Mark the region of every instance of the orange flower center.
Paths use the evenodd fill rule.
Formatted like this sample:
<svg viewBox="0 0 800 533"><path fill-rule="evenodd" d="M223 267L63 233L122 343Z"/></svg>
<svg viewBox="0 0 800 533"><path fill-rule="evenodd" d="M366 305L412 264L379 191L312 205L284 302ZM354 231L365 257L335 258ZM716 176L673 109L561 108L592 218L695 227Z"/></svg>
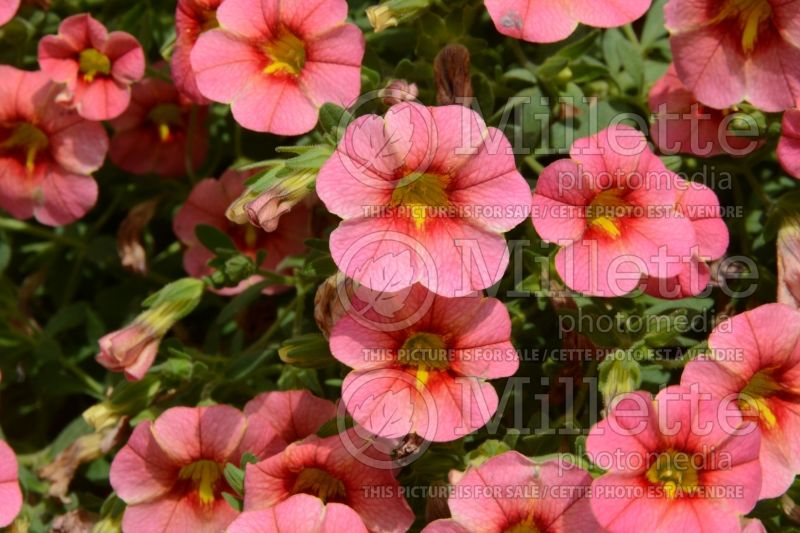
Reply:
<svg viewBox="0 0 800 533"><path fill-rule="evenodd" d="M26 164L26 168L29 173L33 172L38 154L49 146L49 141L48 137L44 131L32 124L27 122L20 122L11 131L10 136L0 144L0 151L13 150L21 150L25 156Z"/></svg>
<svg viewBox="0 0 800 533"><path fill-rule="evenodd" d="M391 202L392 207L402 207L408 210L417 228L420 229L424 224L430 208L445 207L449 205L447 186L449 182L449 177L436 174L422 173L411 173L400 180L392 193Z"/></svg>
<svg viewBox="0 0 800 533"><path fill-rule="evenodd" d="M588 207L586 214L589 226L598 230L602 233L613 239L617 239L621 234L621 226L620 219L627 215L630 207L622 197L623 193L623 189L609 189L601 192L594 198Z"/></svg>
<svg viewBox="0 0 800 533"><path fill-rule="evenodd" d="M777 423L777 419L769 404L769 398L781 392L782 388L772 376L770 370L763 370L756 373L741 392L739 396L738 403L739 407L746 416L757 418L766 428L771 429L775 427Z"/></svg>
<svg viewBox="0 0 800 533"><path fill-rule="evenodd" d="M111 71L111 62L108 56L93 48L81 51L79 55L79 69L82 74L84 79L87 83L91 83L98 74L109 75Z"/></svg>
<svg viewBox="0 0 800 533"><path fill-rule="evenodd" d="M320 498L323 502L336 501L343 501L346 495L346 490L343 482L338 478L333 476L324 470L316 468L306 468L301 471L296 480L292 489L293 494L303 493L312 495Z"/></svg>
<svg viewBox="0 0 800 533"><path fill-rule="evenodd" d="M197 490L198 498L203 505L209 505L213 503L216 497L218 488L223 478L223 466L213 461L207 460L200 460L182 468L179 473L179 479L190 481L194 489Z"/></svg>
<svg viewBox="0 0 800 533"><path fill-rule="evenodd" d="M539 533L540 531L533 520L534 519L527 519L505 530L503 533Z"/></svg>
<svg viewBox="0 0 800 533"><path fill-rule="evenodd" d="M402 365L416 368L416 376L422 385L427 383L430 371L443 371L449 368L450 362L445 341L441 336L435 334L420 332L409 336L397 353L397 360Z"/></svg>
<svg viewBox="0 0 800 533"><path fill-rule="evenodd" d="M691 457L685 452L670 451L659 454L653 466L652 464L646 473L647 479L653 484L661 485L666 495L670 499L693 493L699 486L698 470Z"/></svg>
<svg viewBox="0 0 800 533"><path fill-rule="evenodd" d="M203 10L201 14L201 18L202 22L201 27L201 32L209 31L210 30L219 27L219 23L217 19L216 12L215 10Z"/></svg>
<svg viewBox="0 0 800 533"><path fill-rule="evenodd" d="M716 23L724 20L737 19L742 32L742 47L745 53L751 53L754 49L758 39L759 33L763 31L762 25L771 19L772 15L772 8L768 0L727 0L719 15L711 22Z"/></svg>
<svg viewBox="0 0 800 533"><path fill-rule="evenodd" d="M168 142L174 138L174 129L182 126L182 112L179 106L172 104L163 104L153 108L148 114L148 118L157 128L160 140L163 142Z"/></svg>
<svg viewBox="0 0 800 533"><path fill-rule="evenodd" d="M272 75L288 75L294 77L299 76L306 62L306 51L304 42L283 26L279 31L276 38L264 46L264 52L269 60L269 63L264 70L265 74Z"/></svg>

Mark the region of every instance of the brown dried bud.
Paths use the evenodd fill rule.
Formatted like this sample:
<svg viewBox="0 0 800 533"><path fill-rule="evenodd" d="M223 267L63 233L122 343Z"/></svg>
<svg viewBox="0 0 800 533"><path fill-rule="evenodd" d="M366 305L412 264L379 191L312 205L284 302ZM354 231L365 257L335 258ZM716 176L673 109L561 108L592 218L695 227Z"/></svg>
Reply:
<svg viewBox="0 0 800 533"><path fill-rule="evenodd" d="M390 81L385 88L380 91L380 95L384 103L388 106L394 105L408 101L415 101L419 94L419 90L416 84L410 83L405 80L399 79Z"/></svg>
<svg viewBox="0 0 800 533"><path fill-rule="evenodd" d="M331 330L337 321L346 314L346 308L342 299L342 294L352 294L352 281L348 280L342 273L337 273L324 281L319 287L315 296L314 318L319 328L325 337L329 338Z"/></svg>
<svg viewBox="0 0 800 533"><path fill-rule="evenodd" d="M54 518L52 524L51 533L91 533L95 524L100 517L96 514L80 509L76 509Z"/></svg>
<svg viewBox="0 0 800 533"><path fill-rule="evenodd" d="M470 76L470 53L463 45L451 44L444 47L437 55L434 62L434 71L437 90L437 101L439 105L459 104L467 107L471 105L474 94Z"/></svg>
<svg viewBox="0 0 800 533"><path fill-rule="evenodd" d="M153 218L159 199L151 199L134 206L120 225L117 234L117 246L122 265L133 272L142 275L147 274L147 261L146 252L142 243L141 235L143 230Z"/></svg>

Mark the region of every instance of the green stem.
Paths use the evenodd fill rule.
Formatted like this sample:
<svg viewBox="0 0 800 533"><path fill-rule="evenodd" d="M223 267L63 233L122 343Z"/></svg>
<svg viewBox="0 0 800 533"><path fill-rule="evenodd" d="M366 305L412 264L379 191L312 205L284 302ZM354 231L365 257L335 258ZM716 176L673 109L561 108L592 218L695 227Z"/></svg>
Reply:
<svg viewBox="0 0 800 533"><path fill-rule="evenodd" d="M638 37L635 32L633 28L632 24L629 23L623 26L622 25L622 30L625 35L629 41L637 47L637 49L641 50L641 44Z"/></svg>
<svg viewBox="0 0 800 533"><path fill-rule="evenodd" d="M52 231L47 229L32 225L26 222L18 220L0 217L0 230L5 230L23 233L55 242L64 244L78 248L85 248L86 244L82 240L74 239L61 235L59 235Z"/></svg>

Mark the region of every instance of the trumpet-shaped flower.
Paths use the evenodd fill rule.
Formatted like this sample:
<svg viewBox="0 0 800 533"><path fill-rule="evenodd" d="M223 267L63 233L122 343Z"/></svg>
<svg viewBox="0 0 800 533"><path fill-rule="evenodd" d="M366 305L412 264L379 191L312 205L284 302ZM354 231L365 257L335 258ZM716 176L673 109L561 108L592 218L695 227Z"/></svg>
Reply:
<svg viewBox="0 0 800 533"><path fill-rule="evenodd" d="M326 101L347 106L355 100L360 90L361 63L365 47L363 35L355 25L345 23L347 8L346 0L225 0L215 14L220 27L201 34L191 52L191 63L200 93L210 100L231 104L233 116L239 124L248 129L282 135L298 135L308 132L316 125L319 109Z"/></svg>
<svg viewBox="0 0 800 533"><path fill-rule="evenodd" d="M0 527L5 527L10 525L20 512L22 505L22 495L19 483L18 465L15 454L5 441L0 440Z"/></svg>
<svg viewBox="0 0 800 533"><path fill-rule="evenodd" d="M454 533L478 531L483 533L528 532L555 533L578 531L596 531L598 526L592 515L588 498L592 479L588 472L563 460L555 460L537 463L515 451L510 451L491 458L478 466L470 467L456 482L448 502L452 518L434 521L424 529L423 533Z"/></svg>
<svg viewBox="0 0 800 533"><path fill-rule="evenodd" d="M25 72L9 66L0 66L0 207L19 220L34 216L41 223L52 226L66 225L82 217L95 205L98 192L97 185L90 174L102 166L108 147L108 139L102 125L84 120L74 111L66 110L55 102L60 89L41 72Z"/></svg>
<svg viewBox="0 0 800 533"><path fill-rule="evenodd" d="M800 27L797 23L797 12L795 3L781 0L670 0L665 7L666 24L671 33L671 45L677 74L685 86L704 104L717 109L726 109L746 100L764 111L778 112L795 106L800 99Z"/></svg>
<svg viewBox="0 0 800 533"><path fill-rule="evenodd" d="M722 402L696 390L673 385L662 390L654 400L649 393L636 392L617 397L611 405L608 416L593 427L587 440L587 454L594 463L608 472L593 481L591 504L596 519L605 530L615 533L646 531L740 531L740 516L750 512L758 499L762 473L758 460L760 435L754 425L745 423L734 403Z"/></svg>
<svg viewBox="0 0 800 533"><path fill-rule="evenodd" d="M143 77L145 69L144 52L136 38L125 32L108 32L105 26L87 14L80 14L66 18L60 23L58 35L50 35L43 37L39 44L39 62L42 69L54 82L66 84L67 91L65 97L81 116L89 120L98 121L116 118L126 110L131 100L131 85Z"/></svg>
<svg viewBox="0 0 800 533"><path fill-rule="evenodd" d="M482 427L497 410L498 400L495 388L485 380L510 376L518 369L518 356L510 342L511 324L507 310L499 300L480 296L447 298L432 294L422 286L415 284L396 306L390 306L393 298L363 289L359 297L366 301L352 307L332 328L330 340L331 351L338 360L354 369L345 379L342 388L343 401L354 420L370 432L387 438L402 437L413 432L430 441L448 441L457 439Z"/></svg>
<svg viewBox="0 0 800 533"><path fill-rule="evenodd" d="M348 506L340 503L330 503L326 504L318 498L304 493L298 493L271 508L254 511L243 512L228 528L228 533L332 533L337 532L360 533L367 533L367 529L358 514Z"/></svg>
<svg viewBox="0 0 800 533"><path fill-rule="evenodd" d="M13 19L21 4L21 0L0 0L0 27Z"/></svg>
<svg viewBox="0 0 800 533"><path fill-rule="evenodd" d="M800 312L784 304L768 304L735 316L718 325L709 338L710 354L690 362L683 371L681 385L695 385L719 398L734 398L746 419L757 421L761 434L760 462L764 473L759 498L771 498L783 495L800 472L800 444L796 436L800 430Z"/></svg>
<svg viewBox="0 0 800 533"><path fill-rule="evenodd" d="M222 0L178 0L175 18L176 24L176 40L171 62L172 77L176 87L183 96L199 104L207 104L211 102L200 93L191 64L191 53L198 38L203 33L219 26L216 16L216 12Z"/></svg>
<svg viewBox="0 0 800 533"><path fill-rule="evenodd" d="M545 43L560 41L570 36L580 23L594 27L608 28L621 26L634 21L646 13L653 0L483 0L498 31L505 35L530 42Z"/></svg>
<svg viewBox="0 0 800 533"><path fill-rule="evenodd" d="M787 110L783 115L781 137L777 149L777 155L780 162L786 172L796 178L800 179L800 109Z"/></svg>

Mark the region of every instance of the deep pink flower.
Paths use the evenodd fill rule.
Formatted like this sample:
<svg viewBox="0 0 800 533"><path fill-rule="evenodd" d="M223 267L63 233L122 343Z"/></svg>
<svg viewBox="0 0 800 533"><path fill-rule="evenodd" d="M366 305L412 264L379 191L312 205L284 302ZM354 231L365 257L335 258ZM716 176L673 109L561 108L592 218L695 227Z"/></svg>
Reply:
<svg viewBox="0 0 800 533"><path fill-rule="evenodd" d="M676 277L661 279L649 276L644 291L654 296L669 299L685 298L700 294L707 288L711 274L708 263L721 258L726 252L729 242L729 231L723 219L719 201L713 190L698 182L691 182L676 176L673 185L677 194L676 214L684 217L691 221L696 241L693 257L689 260L680 262L681 271Z"/></svg>
<svg viewBox="0 0 800 533"><path fill-rule="evenodd" d="M228 220L225 215L228 206L241 195L245 188L245 183L250 174L229 170L219 180L208 178L201 181L195 186L186 202L175 217L173 223L174 232L187 247L183 260L185 271L195 277L202 277L213 272L206 264L215 255L196 239L196 227L201 224L215 227L232 238L239 251L255 259L259 250L268 252L261 267L274 272L279 263L288 256L300 253L305 249L304 241L310 234L310 214L304 206L299 205L283 216L275 232L267 233L247 223L239 225ZM262 280L261 276L255 275L243 281L236 287L219 290L219 294L228 295L237 294L252 285ZM274 294L281 287L271 286L263 291L268 294Z"/></svg>
<svg viewBox="0 0 800 533"><path fill-rule="evenodd" d="M284 135L298 135L310 131L318 121L318 109L327 101L348 107L360 92L361 63L365 47L363 35L355 25L345 23L348 4L343 0L225 0L216 12L220 28L201 34L191 53L191 62L200 92L210 100L231 104L234 119L247 129Z"/></svg>
<svg viewBox="0 0 800 533"><path fill-rule="evenodd" d="M48 80L47 76L40 72L25 72L9 66L0 66L0 206L16 218L25 219L35 216L38 221L46 225L57 226L68 224L84 216L95 204L98 191L96 181L89 175L102 166L108 147L108 139L102 125L84 120L76 112L67 110L55 102L60 88Z"/></svg>
<svg viewBox="0 0 800 533"><path fill-rule="evenodd" d="M0 0L0 27L13 19L21 4L21 0Z"/></svg>
<svg viewBox="0 0 800 533"><path fill-rule="evenodd" d="M220 405L199 408L178 407L167 410L153 422L145 421L136 427L127 444L116 455L111 465L110 482L118 496L128 504L123 518L122 527L127 533L191 532L204 533L217 533L224 530L238 514L222 496L222 492L233 492L226 482L223 472L226 463L240 464L241 454L237 451L247 427L245 416L233 407Z"/></svg>
<svg viewBox="0 0 800 533"><path fill-rule="evenodd" d="M800 179L800 109L790 109L783 114L781 137L777 149L777 154L779 161L787 173L796 178Z"/></svg>
<svg viewBox="0 0 800 533"><path fill-rule="evenodd" d="M216 12L222 0L178 0L175 19L176 23L176 41L171 63L172 77L176 87L182 95L198 104L207 104L211 102L201 94L197 86L194 72L191 65L190 55L199 36L204 32L218 27Z"/></svg>
<svg viewBox="0 0 800 533"><path fill-rule="evenodd" d="M665 7L666 24L671 33L671 44L677 73L683 83L703 104L719 109L730 108L745 99L764 111L777 112L795 106L800 99L800 26L797 22L797 7L793 1L777 0L670 0Z"/></svg>
<svg viewBox="0 0 800 533"><path fill-rule="evenodd" d="M737 135L729 130L732 120L737 116L726 110L722 111L703 106L678 78L674 65L671 65L665 75L654 85L649 94L649 106L655 117L651 131L651 136L661 152L667 154L685 153L705 157L709 157L724 154L740 156L748 155L761 145L756 132L755 136Z"/></svg>
<svg viewBox="0 0 800 533"><path fill-rule="evenodd" d="M570 150L571 159L555 161L540 174L533 197L533 220L535 228L544 241L562 245L555 258L556 269L568 287L585 294L599 296L618 296L628 293L639 284L643 276L670 278L680 275L684 265L693 258L696 239L690 220L676 213L677 193L674 183L678 179L649 149L642 133L627 126L612 126L594 136L575 141Z"/></svg>
<svg viewBox="0 0 800 533"><path fill-rule="evenodd" d="M784 304L768 304L735 316L718 325L709 338L710 354L692 361L685 367L681 380L683 386L695 385L719 398L734 398L746 418L757 421L762 434L759 458L764 474L759 498L773 498L784 494L800 471L800 440L796 437L800 431L800 312Z"/></svg>
<svg viewBox="0 0 800 533"><path fill-rule="evenodd" d="M413 103L402 103L391 107L384 117L372 115L362 116L349 125L335 153L322 168L317 180L317 192L329 211L345 219L331 235L330 246L334 261L346 275L374 290L386 291L386 267L393 269L392 291L404 289L416 282L443 296L463 296L490 286L500 280L508 264L509 254L503 234L518 225L530 211L530 188L516 169L512 148L502 132L487 126L476 112L461 106L426 107Z"/></svg>
<svg viewBox="0 0 800 533"><path fill-rule="evenodd" d="M747 514L756 504L761 483L761 468L758 462L760 435L754 426L744 422L735 404L720 402L694 390L679 386L673 386L662 390L654 400L649 393L637 392L618 397L612 402L608 416L593 427L587 440L587 454L594 463L608 472L593 481L591 504L595 516L602 527L613 533L648 531L740 531L740 515Z"/></svg>
<svg viewBox="0 0 800 533"><path fill-rule="evenodd" d="M159 349L160 343L165 331L157 331L150 325L142 321L136 321L130 325L120 330L109 333L99 339L100 352L96 356L97 362L112 372L124 372L128 380L139 380L146 374L156 357Z"/></svg>
<svg viewBox="0 0 800 533"><path fill-rule="evenodd" d="M191 147L191 161L195 169L201 165L206 155L208 144L208 131L205 125L206 108L195 108L196 115L192 126L192 106L180 96L173 84L154 78L148 78L134 85L131 102L126 112L112 122L115 133L112 138L110 155L112 162L124 170L136 174L154 173L168 178L186 175L187 161L186 152Z"/></svg>
<svg viewBox="0 0 800 533"><path fill-rule="evenodd" d="M311 436L302 441L291 444L282 452L256 464L248 464L245 477L245 496L244 509L246 513L271 508L296 494L305 493L316 497L326 504L337 503L346 505L355 511L370 531L379 531L385 533L399 533L407 531L414 519L414 515L402 495L392 470L370 465L367 456L357 453L367 444L351 430L345 434L322 438ZM390 458L373 449L361 452L383 463L390 463Z"/></svg>
<svg viewBox="0 0 800 533"><path fill-rule="evenodd" d="M604 28L617 27L632 22L645 14L653 0L485 0L485 4L498 31L507 36L532 42L553 42L565 39L571 35L580 23L590 26Z"/></svg>
<svg viewBox="0 0 800 533"><path fill-rule="evenodd" d="M555 460L537 463L515 451L509 451L489 459L477 467L472 467L463 474L453 488L453 495L447 500L452 518L433 522L424 529L424 533L450 533L459 532L504 533L508 532L571 533L575 531L596 531L598 527L592 514L588 497L592 478L588 472L563 460Z"/></svg>
<svg viewBox="0 0 800 533"><path fill-rule="evenodd" d="M12 523L19 513L23 504L21 491L18 478L18 466L15 454L5 441L0 440L0 528L8 526Z"/></svg>
<svg viewBox="0 0 800 533"><path fill-rule="evenodd" d="M143 77L145 69L144 52L136 38L125 32L108 32L104 26L87 13L71 16L61 22L58 35L49 35L42 38L39 44L39 63L43 72L57 83L65 83L67 87L66 97L82 117L96 121L113 119L123 113L130 103L131 95L131 85Z"/></svg>
<svg viewBox="0 0 800 533"><path fill-rule="evenodd" d="M434 295L420 285L414 285L407 294L397 294L399 304L389 309L380 307L392 304L392 297L361 290L359 298L374 305L356 303L332 328L330 340L331 351L338 360L354 369L345 379L342 388L343 401L354 420L372 433L388 438L401 437L413 432L430 441L448 441L457 439L483 426L496 412L498 399L495 388L485 380L512 376L518 368L518 356L510 342L511 324L508 312L499 300L480 296L449 298Z"/></svg>
<svg viewBox="0 0 800 533"><path fill-rule="evenodd" d="M334 533L338 532L355 533L367 533L367 529L358 514L348 506L340 503L330 503L326 504L318 498L304 493L298 493L271 508L254 511L243 512L226 530L230 533Z"/></svg>

